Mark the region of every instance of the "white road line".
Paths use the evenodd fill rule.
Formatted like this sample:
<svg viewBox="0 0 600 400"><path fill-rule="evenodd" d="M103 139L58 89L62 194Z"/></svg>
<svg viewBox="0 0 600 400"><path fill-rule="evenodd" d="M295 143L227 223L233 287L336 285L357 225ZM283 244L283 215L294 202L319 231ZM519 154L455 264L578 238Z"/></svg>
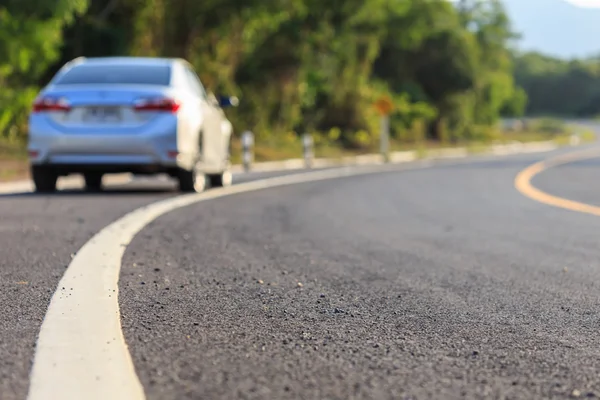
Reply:
<svg viewBox="0 0 600 400"><path fill-rule="evenodd" d="M28 400L52 399L71 400L119 399L140 400L145 398L143 389L138 379L121 330L118 296L118 281L122 257L127 246L138 232L156 218L170 211L198 202L234 194L293 184L397 170L397 164L366 167L349 167L297 174L261 180L196 194L185 195L161 201L135 210L103 229L85 244L76 255L67 269L53 296L39 334L31 377ZM421 162L404 166L404 170L427 167L431 162Z"/></svg>
<svg viewBox="0 0 600 400"><path fill-rule="evenodd" d="M138 232L159 216L179 208L199 202L229 195L294 184L398 170L421 169L432 165L434 161L425 160L405 164L401 167L397 164L346 167L301 173L259 180L198 194L183 195L158 202L135 210L103 229L83 246L69 265L52 298L39 334L29 387L28 400L60 399L64 400L79 399L143 400L145 396L137 376L122 333L118 300L118 282L122 256L127 246ZM450 164L460 164L475 161L478 157L453 160ZM498 159L493 156L486 156L488 160Z"/></svg>

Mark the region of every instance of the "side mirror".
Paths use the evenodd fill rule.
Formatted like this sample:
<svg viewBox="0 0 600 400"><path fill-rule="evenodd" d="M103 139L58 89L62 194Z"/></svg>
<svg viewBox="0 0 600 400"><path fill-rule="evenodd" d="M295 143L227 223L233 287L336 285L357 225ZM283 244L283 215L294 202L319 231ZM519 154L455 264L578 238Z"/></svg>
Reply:
<svg viewBox="0 0 600 400"><path fill-rule="evenodd" d="M229 97L230 96L220 96L219 99L219 106L223 108L230 107L234 107L238 105L239 101L237 97L233 96Z"/></svg>

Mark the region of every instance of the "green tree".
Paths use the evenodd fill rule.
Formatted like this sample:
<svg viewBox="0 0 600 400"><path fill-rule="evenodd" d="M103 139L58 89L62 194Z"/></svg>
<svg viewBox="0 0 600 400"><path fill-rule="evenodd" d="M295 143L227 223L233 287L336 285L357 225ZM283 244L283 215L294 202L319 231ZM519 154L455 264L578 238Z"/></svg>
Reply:
<svg viewBox="0 0 600 400"><path fill-rule="evenodd" d="M597 116L600 112L600 62L594 59L586 60L560 60L537 53L526 53L515 56L515 81L527 91L528 98L527 113L534 115L576 116L582 117Z"/></svg>
<svg viewBox="0 0 600 400"><path fill-rule="evenodd" d="M207 88L217 94L232 94L241 97L240 108L227 111L237 131L252 129L260 140L276 143L294 132L322 132L322 140L334 140L347 147L369 147L376 143L380 120L372 105L380 96L390 96L396 105L392 120L392 133L395 140L416 141L426 136L435 140L457 140L475 137L496 122L501 114L520 116L529 98L528 110L566 110L573 113L591 113L599 107L598 70L591 61L569 64L529 55L512 57L511 50L515 37L500 0L464 0L454 3L443 0L334 0L327 2L312 0L97 0L88 4L86 0L5 0L0 9L0 82L4 88L0 95L0 133L24 131L27 111L35 92L67 61L79 56L125 55L183 57L194 65ZM565 98L581 97L567 107L550 94L557 91Z"/></svg>
<svg viewBox="0 0 600 400"><path fill-rule="evenodd" d="M0 137L16 138L19 132L25 131L27 113L37 91L36 82L60 55L63 29L71 22L75 16L84 12L87 6L87 0L9 0L0 5L0 88Z"/></svg>

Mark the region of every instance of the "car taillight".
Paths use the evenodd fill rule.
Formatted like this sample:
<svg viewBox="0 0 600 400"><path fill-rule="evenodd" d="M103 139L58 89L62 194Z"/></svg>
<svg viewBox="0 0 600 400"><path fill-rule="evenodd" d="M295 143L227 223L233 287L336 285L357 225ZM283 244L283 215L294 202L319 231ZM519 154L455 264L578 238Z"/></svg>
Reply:
<svg viewBox="0 0 600 400"><path fill-rule="evenodd" d="M41 97L35 100L33 104L33 111L34 113L50 111L70 111L71 107L68 101L64 98L45 96L46 97Z"/></svg>
<svg viewBox="0 0 600 400"><path fill-rule="evenodd" d="M171 98L160 97L158 98L144 98L136 100L134 104L134 109L137 111L144 111L167 112L174 113L178 111L180 107L180 103Z"/></svg>

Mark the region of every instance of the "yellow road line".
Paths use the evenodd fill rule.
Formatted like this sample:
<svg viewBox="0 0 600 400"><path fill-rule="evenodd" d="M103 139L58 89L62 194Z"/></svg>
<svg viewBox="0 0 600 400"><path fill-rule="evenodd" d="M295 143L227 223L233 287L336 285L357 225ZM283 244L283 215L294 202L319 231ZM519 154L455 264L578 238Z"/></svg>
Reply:
<svg viewBox="0 0 600 400"><path fill-rule="evenodd" d="M522 170L516 177L514 183L516 189L524 195L538 202L557 207L573 211L585 213L597 216L600 216L600 207L563 198L549 194L538 189L531 184L531 180L540 173L550 168L566 164L577 161L600 157L600 149L595 149L570 153L536 163Z"/></svg>

